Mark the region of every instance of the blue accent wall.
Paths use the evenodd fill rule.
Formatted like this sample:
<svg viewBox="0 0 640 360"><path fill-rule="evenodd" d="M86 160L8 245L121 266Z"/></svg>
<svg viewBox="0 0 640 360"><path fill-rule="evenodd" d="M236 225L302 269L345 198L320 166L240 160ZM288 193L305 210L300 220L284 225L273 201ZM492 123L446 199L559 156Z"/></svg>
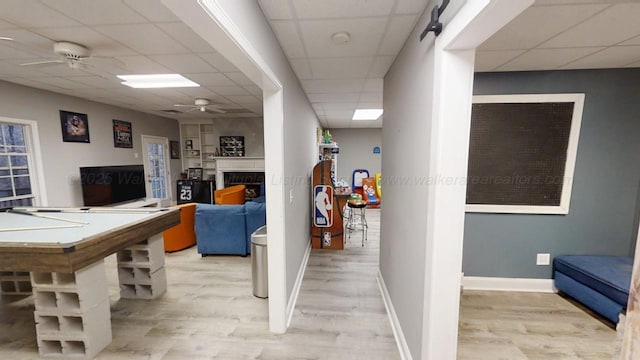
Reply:
<svg viewBox="0 0 640 360"><path fill-rule="evenodd" d="M466 276L526 278L551 278L551 266L535 266L536 253L550 253L552 257L565 254L633 255L638 225L640 170L640 69L614 69L610 70L583 70L497 73L479 73L475 74L474 95L557 93L586 93L569 211L569 215L546 215L467 213L465 219L463 270Z"/></svg>

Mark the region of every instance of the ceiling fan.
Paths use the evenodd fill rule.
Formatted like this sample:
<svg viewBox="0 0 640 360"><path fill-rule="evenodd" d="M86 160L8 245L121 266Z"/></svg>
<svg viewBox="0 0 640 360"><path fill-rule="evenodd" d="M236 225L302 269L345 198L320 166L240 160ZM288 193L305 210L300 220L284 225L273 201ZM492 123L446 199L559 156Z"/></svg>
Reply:
<svg viewBox="0 0 640 360"><path fill-rule="evenodd" d="M72 69L78 69L84 66L88 60L92 59L90 50L84 46L76 43L64 41L54 42L53 47L54 52L58 57L58 59L45 60L23 63L19 66L26 66L45 65L59 63L65 63Z"/></svg>
<svg viewBox="0 0 640 360"><path fill-rule="evenodd" d="M191 108L183 112L189 112L198 110L202 112L213 113L227 113L227 109L223 108L223 105L219 104L212 104L209 99L201 98L196 98L193 104L175 104L174 107L188 107Z"/></svg>

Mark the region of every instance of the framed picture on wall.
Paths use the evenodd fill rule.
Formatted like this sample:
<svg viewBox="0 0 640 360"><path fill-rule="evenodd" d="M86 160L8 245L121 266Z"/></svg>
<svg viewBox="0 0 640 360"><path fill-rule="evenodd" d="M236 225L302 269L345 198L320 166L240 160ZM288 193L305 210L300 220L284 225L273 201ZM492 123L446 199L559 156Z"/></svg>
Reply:
<svg viewBox="0 0 640 360"><path fill-rule="evenodd" d="M132 123L113 119L113 125L114 147L119 148L132 148Z"/></svg>
<svg viewBox="0 0 640 360"><path fill-rule="evenodd" d="M170 155L171 159L180 159L180 145L179 141L170 141Z"/></svg>
<svg viewBox="0 0 640 360"><path fill-rule="evenodd" d="M61 127L63 142L73 142L90 143L88 119L86 114L84 114L60 110L60 115Z"/></svg>
<svg viewBox="0 0 640 360"><path fill-rule="evenodd" d="M203 172L203 168L188 168L187 177L188 179L193 180L202 180Z"/></svg>

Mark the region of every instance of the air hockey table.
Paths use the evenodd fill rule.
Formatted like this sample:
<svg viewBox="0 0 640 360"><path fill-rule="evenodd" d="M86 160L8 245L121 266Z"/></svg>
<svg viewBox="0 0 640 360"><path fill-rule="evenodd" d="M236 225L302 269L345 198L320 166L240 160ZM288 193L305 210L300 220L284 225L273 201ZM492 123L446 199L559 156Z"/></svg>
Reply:
<svg viewBox="0 0 640 360"><path fill-rule="evenodd" d="M109 300L104 261L105 257L117 252L118 274L121 298L154 299L166 291L166 275L164 267L164 249L162 232L180 223L180 209L152 208L133 209L109 208L15 208L0 211L0 286L3 293L33 293L35 309L34 314L38 347L41 357L92 358L112 341Z"/></svg>

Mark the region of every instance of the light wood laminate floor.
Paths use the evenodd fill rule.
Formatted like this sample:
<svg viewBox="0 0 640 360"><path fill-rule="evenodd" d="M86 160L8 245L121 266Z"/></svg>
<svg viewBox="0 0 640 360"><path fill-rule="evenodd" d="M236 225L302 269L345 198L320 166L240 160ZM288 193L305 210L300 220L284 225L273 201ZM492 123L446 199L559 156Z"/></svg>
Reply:
<svg viewBox="0 0 640 360"><path fill-rule="evenodd" d="M194 248L166 255L168 290L161 298L153 301L120 299L117 278L115 256L106 259L112 317L113 342L98 355L97 359L163 359L167 360L230 359L400 359L376 280L379 246L379 210L366 210L369 227L368 241L363 249L360 245L362 233L354 233L343 251L312 250L290 329L285 335L269 334L267 320L267 301L252 296L250 257L228 256L199 257ZM614 331L564 298L554 294L463 291L459 332L458 359L481 360L554 359L611 359L616 335ZM0 300L0 359L37 359L32 297L21 298L6 296Z"/></svg>

